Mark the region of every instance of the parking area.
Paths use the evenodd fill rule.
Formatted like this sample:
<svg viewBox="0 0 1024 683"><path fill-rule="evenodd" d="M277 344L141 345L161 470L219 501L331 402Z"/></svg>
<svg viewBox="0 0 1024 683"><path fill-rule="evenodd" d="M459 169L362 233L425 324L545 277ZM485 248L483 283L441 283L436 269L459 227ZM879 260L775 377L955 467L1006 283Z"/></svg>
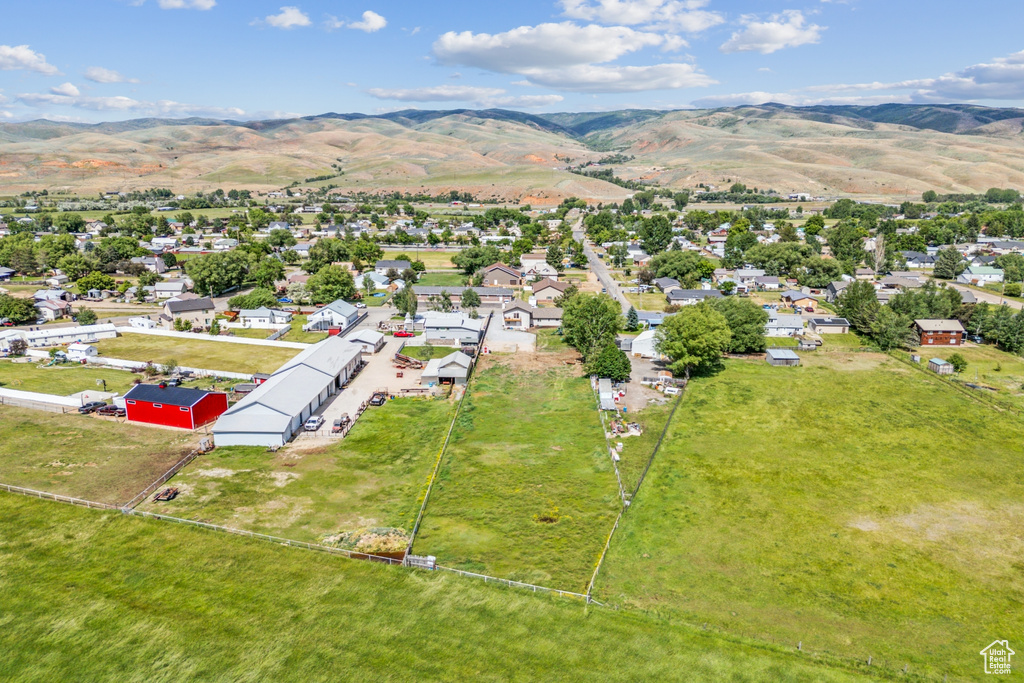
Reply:
<svg viewBox="0 0 1024 683"><path fill-rule="evenodd" d="M492 353L532 353L536 351L536 334L512 330L502 330L500 318L489 326L483 345Z"/></svg>
<svg viewBox="0 0 1024 683"><path fill-rule="evenodd" d="M403 389L411 389L420 388L421 370L396 370L392 364L392 359L401 347L403 340L399 338L389 338L382 350L371 356L364 354L363 359L368 363L346 388L329 400L317 413L323 416L325 420L323 427L316 433L305 432L299 435L300 440L323 438L330 438L332 422L346 413L354 420L360 406L371 398L374 392L385 389L392 394L401 395ZM402 378L397 377L398 372L402 373Z"/></svg>

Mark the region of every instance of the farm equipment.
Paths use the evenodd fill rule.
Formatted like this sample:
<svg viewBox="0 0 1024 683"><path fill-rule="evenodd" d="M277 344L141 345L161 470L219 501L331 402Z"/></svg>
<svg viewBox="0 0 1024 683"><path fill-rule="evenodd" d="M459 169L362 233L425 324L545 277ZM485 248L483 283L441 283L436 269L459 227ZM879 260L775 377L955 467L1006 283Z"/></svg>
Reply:
<svg viewBox="0 0 1024 683"><path fill-rule="evenodd" d="M424 366L423 362L417 359L398 353L396 353L393 360L395 367L403 369L422 369Z"/></svg>
<svg viewBox="0 0 1024 683"><path fill-rule="evenodd" d="M175 487L168 487L156 494L153 500L160 502L167 502L175 499L179 493L179 489Z"/></svg>

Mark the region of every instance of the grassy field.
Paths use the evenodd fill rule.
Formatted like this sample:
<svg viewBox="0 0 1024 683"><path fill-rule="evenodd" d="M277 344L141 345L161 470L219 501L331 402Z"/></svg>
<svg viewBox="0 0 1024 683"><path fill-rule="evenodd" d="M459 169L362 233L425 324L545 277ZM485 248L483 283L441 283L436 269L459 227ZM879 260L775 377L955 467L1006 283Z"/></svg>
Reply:
<svg viewBox="0 0 1024 683"><path fill-rule="evenodd" d="M239 681L332 681L356 678L380 680L483 681L674 680L681 675L707 681L866 681L858 673L839 670L788 649L767 648L623 612L584 607L578 602L496 587L439 572L429 573L347 560L151 520L144 520L0 494L0 588L4 597L4 628L0 629L0 679L12 681L204 680Z"/></svg>
<svg viewBox="0 0 1024 683"><path fill-rule="evenodd" d="M383 260L397 260L400 255L405 255L411 260L418 260L422 261L428 270L441 269L454 269L455 267L450 259L458 253L454 251L436 251L407 249L405 250L385 250Z"/></svg>
<svg viewBox="0 0 1024 683"><path fill-rule="evenodd" d="M127 502L190 451L198 442L198 437L186 433L119 423L115 421L74 414L59 414L1 406L0 411L0 482L30 489L77 497L97 502L120 504Z"/></svg>
<svg viewBox="0 0 1024 683"><path fill-rule="evenodd" d="M656 291L641 294L625 293L623 295L637 310L652 311L664 311L668 304L664 294Z"/></svg>
<svg viewBox="0 0 1024 683"><path fill-rule="evenodd" d="M623 443L618 466L624 490L629 493L635 490L640 477L649 460L668 419L676 399L674 399L663 405L650 405L639 412L627 414L624 418L629 422L636 422L641 425L643 432L639 437L633 436L612 440Z"/></svg>
<svg viewBox="0 0 1024 683"><path fill-rule="evenodd" d="M174 359L181 366L241 373L273 372L300 352L296 348L253 346L205 340L201 334L194 339L189 339L153 336L138 334L128 334L114 339L103 340L95 343L101 356L162 364Z"/></svg>
<svg viewBox="0 0 1024 683"><path fill-rule="evenodd" d="M978 652L998 633L1019 633L1023 625L1024 576L1020 563L1024 522L1024 482L1019 475L1023 429L1018 418L995 412L885 355L862 353L806 354L803 368L773 368L761 362L729 361L720 375L693 380L670 429L669 436L612 545L597 588L598 599L739 634L791 645L801 640L806 650L867 658L941 679L944 674L974 678L979 673Z"/></svg>
<svg viewBox="0 0 1024 683"><path fill-rule="evenodd" d="M537 584L578 591L585 587L618 510L617 487L588 380L572 376L571 369L513 368L509 359L486 359L477 370L457 423L414 548L416 553L435 555L441 564Z"/></svg>
<svg viewBox="0 0 1024 683"><path fill-rule="evenodd" d="M66 364L49 367L42 367L47 363L17 363L7 360L0 360L0 387L18 390L66 396L88 390L104 390L104 386L97 386L97 380L106 381L106 391L122 394L132 387L137 376L127 371L82 366L77 364Z"/></svg>
<svg viewBox="0 0 1024 683"><path fill-rule="evenodd" d="M423 286L450 286L454 288L459 288L464 287L465 276L461 273L456 273L425 273L421 274L416 284Z"/></svg>
<svg viewBox="0 0 1024 683"><path fill-rule="evenodd" d="M436 456L451 421L452 406L446 401L403 399L369 411L358 420L348 437L326 446L306 447L301 439L275 454L260 448L221 448L193 462L169 483L183 490L176 500L166 503L147 502L141 509L306 541L322 541L324 536L374 527L392 527L410 532L420 505L418 498L435 463Z"/></svg>
<svg viewBox="0 0 1024 683"><path fill-rule="evenodd" d="M1019 410L1024 408L1024 358L1003 351L992 345L979 345L969 344L963 347L921 348L914 351L922 358L921 366L926 367L929 360L933 358L948 359L957 352L969 362L966 370L954 379L959 383L972 383L995 390L978 392L984 399L992 401L999 405Z"/></svg>
<svg viewBox="0 0 1024 683"><path fill-rule="evenodd" d="M248 328L230 328L231 336L253 339L267 339L275 330Z"/></svg>

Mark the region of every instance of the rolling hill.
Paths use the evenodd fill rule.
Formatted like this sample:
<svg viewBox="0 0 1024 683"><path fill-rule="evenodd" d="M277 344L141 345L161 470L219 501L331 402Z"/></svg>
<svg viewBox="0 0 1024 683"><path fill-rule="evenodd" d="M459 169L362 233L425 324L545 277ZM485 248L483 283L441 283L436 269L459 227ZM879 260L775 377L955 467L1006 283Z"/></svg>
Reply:
<svg viewBox="0 0 1024 683"><path fill-rule="evenodd" d="M679 188L741 181L752 187L826 195L854 195L893 199L918 196L926 189L957 192L1024 186L1024 110L987 108L970 105L907 105L802 107L769 104L725 109L669 111L639 110L535 115L501 110L400 111L376 116L332 113L295 119L244 122L207 119L145 119L99 124L81 124L40 121L0 125L0 181L11 192L40 189L81 193L162 186L182 191L238 187L263 190L336 173L337 166L345 172L322 182L353 189L443 192L452 189L469 190L481 197L547 203L573 194L597 201L619 201L627 193L616 185L571 174L561 169L619 152L635 158L614 170L618 176Z"/></svg>

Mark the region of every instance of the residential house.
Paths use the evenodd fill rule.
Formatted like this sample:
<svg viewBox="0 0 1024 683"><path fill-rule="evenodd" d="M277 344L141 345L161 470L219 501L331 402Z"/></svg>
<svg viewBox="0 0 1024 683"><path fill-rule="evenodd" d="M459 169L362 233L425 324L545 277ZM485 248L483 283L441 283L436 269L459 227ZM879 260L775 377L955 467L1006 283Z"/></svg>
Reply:
<svg viewBox="0 0 1024 683"><path fill-rule="evenodd" d="M70 301L74 298L71 293L64 290L56 289L51 289L47 290L38 290L34 293L33 297L35 301Z"/></svg>
<svg viewBox="0 0 1024 683"><path fill-rule="evenodd" d="M914 321L914 327L920 337L922 346L961 346L966 336L966 332L959 320L934 320L922 319Z"/></svg>
<svg viewBox="0 0 1024 683"><path fill-rule="evenodd" d="M289 223L281 221L274 221L269 224L265 230L268 233L274 230L286 230L290 231L291 227Z"/></svg>
<svg viewBox="0 0 1024 683"><path fill-rule="evenodd" d="M807 308L814 308L818 303L817 297L794 290L789 290L781 294L781 300L795 307Z"/></svg>
<svg viewBox="0 0 1024 683"><path fill-rule="evenodd" d="M483 269L483 285L497 287L518 287L523 285L523 273L516 269L501 263L496 263Z"/></svg>
<svg viewBox="0 0 1024 683"><path fill-rule="evenodd" d="M411 268L411 262L406 260L378 260L374 267L374 272L379 275L386 276L388 271L393 269L400 274L404 271Z"/></svg>
<svg viewBox="0 0 1024 683"><path fill-rule="evenodd" d="M162 257L154 256L150 256L148 257L134 257L129 261L133 264L139 264L144 266L148 271L161 274L167 271L166 265Z"/></svg>
<svg viewBox="0 0 1024 683"><path fill-rule="evenodd" d="M547 278L533 284L532 289L532 295L537 302L551 302L564 294L571 286L569 283L555 281Z"/></svg>
<svg viewBox="0 0 1024 683"><path fill-rule="evenodd" d="M780 278L776 276L770 276L763 275L754 278L754 285L757 290L762 291L776 291L782 288L782 284Z"/></svg>
<svg viewBox="0 0 1024 683"><path fill-rule="evenodd" d="M165 300L177 297L187 292L187 283L181 279L162 281L158 282L154 285L154 295L157 300Z"/></svg>
<svg viewBox="0 0 1024 683"><path fill-rule="evenodd" d="M734 276L738 284L750 286L754 285L757 278L765 276L765 271L760 269L737 269Z"/></svg>
<svg viewBox="0 0 1024 683"><path fill-rule="evenodd" d="M191 322L193 328L207 328L212 324L216 314L214 303L208 296L196 299L186 300L168 300L164 305L161 319L166 330L173 330L175 321L179 320Z"/></svg>
<svg viewBox="0 0 1024 683"><path fill-rule="evenodd" d="M826 289L826 302L833 303L837 300L844 290L852 284L850 281L842 280L840 281L834 281L830 283Z"/></svg>
<svg viewBox="0 0 1024 683"><path fill-rule="evenodd" d="M261 307L257 309L244 309L240 310L236 320L246 328L261 329L275 329L282 325L285 325L291 322L293 316L291 312L265 307Z"/></svg>
<svg viewBox="0 0 1024 683"><path fill-rule="evenodd" d="M34 306L40 318L47 321L54 321L65 317L71 315L72 309L71 303L59 300L43 300L35 303Z"/></svg>
<svg viewBox="0 0 1024 683"><path fill-rule="evenodd" d="M58 288L67 284L70 280L68 276L62 273L58 273L46 279L45 282L50 288Z"/></svg>
<svg viewBox="0 0 1024 683"><path fill-rule="evenodd" d="M987 283L999 283L1003 282L1004 276L1003 270L990 266L969 266L963 273L958 276L957 282L964 284L970 284L983 285Z"/></svg>
<svg viewBox="0 0 1024 683"><path fill-rule="evenodd" d="M723 294L719 290L713 289L685 290L683 289L671 289L666 294L666 298L669 304L673 304L682 306L695 305L707 299L714 299L723 298Z"/></svg>
<svg viewBox="0 0 1024 683"><path fill-rule="evenodd" d="M765 337L793 337L803 333L804 329L804 321L802 317L798 315L791 315L772 313L765 327Z"/></svg>
<svg viewBox="0 0 1024 683"><path fill-rule="evenodd" d="M929 254L915 251L902 251L901 254L905 260L908 268L917 269L933 268L937 260L937 257Z"/></svg>
<svg viewBox="0 0 1024 683"><path fill-rule="evenodd" d="M675 288L680 288L680 284L679 281L673 278L658 278L654 280L652 284L658 288L661 292L665 292L670 289Z"/></svg>
<svg viewBox="0 0 1024 683"><path fill-rule="evenodd" d="M443 345L475 345L479 343L482 337L484 320L479 318L471 318L461 313L456 312L448 313L428 311L423 314L425 336L428 342Z"/></svg>
<svg viewBox="0 0 1024 683"><path fill-rule="evenodd" d="M9 281L14 275L16 271L10 268L6 267L0 267L0 281Z"/></svg>
<svg viewBox="0 0 1024 683"><path fill-rule="evenodd" d="M460 306L463 292L470 289L477 293L483 305L498 305L512 301L515 297L515 292L510 289L498 287L461 287L427 286L415 285L412 289L420 303L429 303L431 297L440 297L444 292L448 294L454 306Z"/></svg>
<svg viewBox="0 0 1024 683"><path fill-rule="evenodd" d="M334 329L339 329L343 334L358 323L361 317L359 309L341 299L339 299L317 310L308 317L308 324L306 328L319 331Z"/></svg>
<svg viewBox="0 0 1024 683"><path fill-rule="evenodd" d="M221 238L213 241L212 246L215 251L226 251L234 249L238 246L238 240L230 238Z"/></svg>
<svg viewBox="0 0 1024 683"><path fill-rule="evenodd" d="M374 354L381 350L386 344L386 337L381 333L374 330L360 330L344 338L351 343L358 345L362 353L367 354Z"/></svg>
<svg viewBox="0 0 1024 683"><path fill-rule="evenodd" d="M825 334L847 334L850 330L850 322L844 318L814 318L809 321L808 326L808 330L813 333L820 335Z"/></svg>
<svg viewBox="0 0 1024 683"><path fill-rule="evenodd" d="M638 311L638 315L641 326L648 329L654 329L660 326L668 315L663 312L652 312Z"/></svg>
<svg viewBox="0 0 1024 683"><path fill-rule="evenodd" d="M531 328L552 327L558 328L561 324L563 312L561 308L544 308L534 307L522 301L518 300L504 306L502 311L503 319L503 325L504 329L526 330Z"/></svg>

